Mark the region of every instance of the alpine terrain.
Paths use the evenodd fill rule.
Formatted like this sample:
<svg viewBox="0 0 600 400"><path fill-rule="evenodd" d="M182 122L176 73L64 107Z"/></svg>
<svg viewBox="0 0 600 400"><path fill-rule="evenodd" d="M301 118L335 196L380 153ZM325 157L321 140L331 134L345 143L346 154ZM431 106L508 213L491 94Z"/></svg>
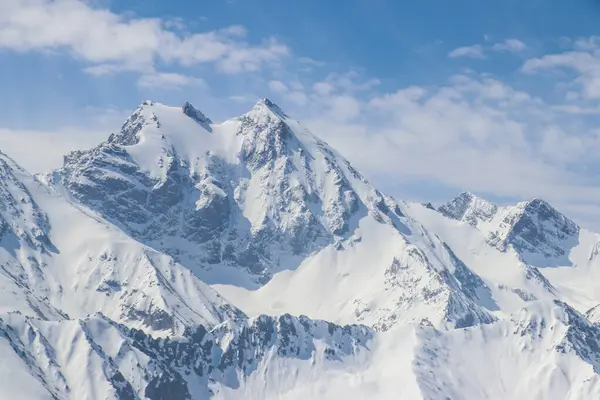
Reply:
<svg viewBox="0 0 600 400"><path fill-rule="evenodd" d="M440 206L396 200L373 187L344 157L265 98L245 114L218 124L188 103L176 108L149 101L143 102L118 130L92 149L70 152L59 170L33 176L0 152L0 353L3 359L0 377L1 397L20 399L428 399L600 399L600 245L600 234L585 230L541 199L501 207L467 192Z"/></svg>

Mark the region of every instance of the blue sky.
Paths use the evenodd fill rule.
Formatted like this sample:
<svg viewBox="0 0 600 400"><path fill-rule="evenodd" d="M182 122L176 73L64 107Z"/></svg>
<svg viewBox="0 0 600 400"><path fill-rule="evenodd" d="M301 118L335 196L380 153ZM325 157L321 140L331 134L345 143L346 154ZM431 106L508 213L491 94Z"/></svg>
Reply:
<svg viewBox="0 0 600 400"><path fill-rule="evenodd" d="M407 2L378 0L318 1L215 0L210 2L103 0L0 0L0 147L35 172L58 166L65 151L94 145L116 129L136 105L147 98L176 106L188 100L217 122L247 111L258 98L268 96L339 150L383 190L401 199L444 201L460 190L469 190L500 202L543 197L587 226L600 227L600 165L596 156L600 147L600 38L594 36L600 16L600 2L584 0L572 2L553 0L457 1L429 0Z"/></svg>

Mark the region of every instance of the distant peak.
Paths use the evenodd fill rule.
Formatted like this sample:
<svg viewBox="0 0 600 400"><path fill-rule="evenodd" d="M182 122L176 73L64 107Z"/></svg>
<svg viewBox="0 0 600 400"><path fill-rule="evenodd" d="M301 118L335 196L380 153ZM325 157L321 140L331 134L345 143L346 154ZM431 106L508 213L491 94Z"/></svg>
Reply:
<svg viewBox="0 0 600 400"><path fill-rule="evenodd" d="M464 192L460 192L455 198L456 199L472 199L477 197L472 193L467 191L462 191Z"/></svg>
<svg viewBox="0 0 600 400"><path fill-rule="evenodd" d="M536 215L540 219L554 219L564 221L570 225L575 226L579 226L555 208L550 204L544 200L539 198L535 198L530 201L524 202L522 208L524 212L530 215Z"/></svg>
<svg viewBox="0 0 600 400"><path fill-rule="evenodd" d="M554 208L554 207L544 200L539 198L533 198L532 200L521 202L517 204L517 208L522 208L523 210L533 212L533 211L537 212L538 210L542 210L555 213L560 214L560 212Z"/></svg>
<svg viewBox="0 0 600 400"><path fill-rule="evenodd" d="M212 121L190 103L186 101L182 107L182 110L185 115L193 119L199 123L202 124L212 124Z"/></svg>
<svg viewBox="0 0 600 400"><path fill-rule="evenodd" d="M483 206L484 207L496 207L498 206L488 200L473 193L468 191L463 191L457 195L454 199L452 199L450 203L455 202L467 203L471 203L475 206L479 207Z"/></svg>
<svg viewBox="0 0 600 400"><path fill-rule="evenodd" d="M483 199L468 191L463 191L449 202L439 207L438 211L447 217L458 220L463 220L474 226L475 226L481 221L488 221L494 216L497 211L497 206L484 199Z"/></svg>
<svg viewBox="0 0 600 400"><path fill-rule="evenodd" d="M276 104L269 99L267 98L263 98L258 101L258 104L263 104L267 106L268 107L275 107L279 108Z"/></svg>
<svg viewBox="0 0 600 400"><path fill-rule="evenodd" d="M527 205L535 207L543 207L554 208L549 203L544 200L540 198L533 198L532 200L527 202Z"/></svg>
<svg viewBox="0 0 600 400"><path fill-rule="evenodd" d="M267 98L263 98L258 101L254 107L253 110L261 109L265 109L265 108L269 110L278 116L282 118L288 118L288 115L276 104L269 99Z"/></svg>
<svg viewBox="0 0 600 400"><path fill-rule="evenodd" d="M150 100L146 100L141 103L140 107L144 107L153 106L156 104L154 101Z"/></svg>

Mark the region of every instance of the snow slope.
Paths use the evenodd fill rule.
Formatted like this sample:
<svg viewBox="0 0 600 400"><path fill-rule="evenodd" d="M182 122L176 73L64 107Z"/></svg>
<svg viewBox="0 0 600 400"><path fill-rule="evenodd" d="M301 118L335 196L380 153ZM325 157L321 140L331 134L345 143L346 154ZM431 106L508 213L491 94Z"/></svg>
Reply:
<svg viewBox="0 0 600 400"><path fill-rule="evenodd" d="M469 193L463 193L447 205L439 207L441 213L453 219L465 222L477 229L470 229L472 236L477 237L472 245L458 239L452 232L458 228L451 222L445 221L433 212L416 207L420 220L427 223L429 227L439 233L446 232L445 239L460 252L468 247L472 248L472 253L477 252L477 258L468 263L475 268L479 264L483 265L480 271L493 269L486 267L494 262L488 259L482 260L479 254L483 248L486 253L490 251L481 241L482 236L488 245L501 250L501 255L505 260L495 268L503 272L492 276L493 281L500 283L508 266L519 264L545 279L556 296L583 313L600 303L600 288L595 284L600 272L600 260L597 255L600 244L600 235L579 227L547 203L538 199L520 203L514 206L498 207ZM451 204L468 203L465 213L448 214ZM488 216L482 216L480 209L491 209L496 210ZM459 222L458 226L463 232L470 231ZM479 217L464 217L465 214Z"/></svg>
<svg viewBox="0 0 600 400"><path fill-rule="evenodd" d="M212 326L240 313L189 271L176 263L171 258L137 242L106 222L95 218L62 198L19 167L7 156L0 154L0 219L2 223L0 254L0 283L3 287L1 308L2 312L18 311L26 315L52 320L83 317L96 312L101 312L117 321L128 323L132 326L163 334L176 334L192 323L202 323Z"/></svg>
<svg viewBox="0 0 600 400"><path fill-rule="evenodd" d="M265 98L245 114L217 125L188 102L179 108L145 101L117 132L92 149L68 154L62 169L33 178L3 154L0 158L0 328L0 354L14 366L0 382L7 394L27 390L28 398L281 398L288 399L321 398L501 399L508 398L581 399L598 397L600 287L597 283L600 235L584 230L541 199L501 207L467 192L439 207L398 201L378 191L337 152Z"/></svg>
<svg viewBox="0 0 600 400"><path fill-rule="evenodd" d="M0 350L3 360L11 360L12 372L0 378L2 393L21 393L25 387L28 399L62 398L85 399L196 399L238 397L249 389L257 396L261 393L274 397L303 378L298 376L308 370L323 373L320 379L345 372L344 368L361 362L373 336L366 327L356 326L341 327L322 321L313 321L303 317L297 318L286 315L276 318L263 316L252 320L230 321L208 330L203 326L189 327L181 337L172 340L154 338L138 330L126 328L99 314L78 320L46 321L11 314L0 317ZM246 383L245 378L256 375L270 378L272 387L263 381L257 391L252 382Z"/></svg>
<svg viewBox="0 0 600 400"><path fill-rule="evenodd" d="M72 153L65 158L65 165L49 178L53 185L121 227L132 236L158 250L168 253L210 283L231 283L253 287L268 280L275 271L295 268L304 256L351 234L359 218L370 210L385 214L390 201L369 186L351 166L324 143L286 116L276 105L265 99L261 101L247 114L221 124L208 124L205 116L199 123L196 117L202 114L187 104L181 109L150 102L143 103L124 125L121 131L90 151Z"/></svg>
<svg viewBox="0 0 600 400"><path fill-rule="evenodd" d="M502 399L506 398L529 399L591 399L600 397L600 377L597 372L600 365L599 328L588 321L581 315L564 303L558 302L536 302L504 321L450 332L442 332L429 328L419 332L420 345L414 363L415 369L424 397L428 399Z"/></svg>
<svg viewBox="0 0 600 400"><path fill-rule="evenodd" d="M489 296L476 276L433 236L423 230L418 222L406 218L397 202L375 189L339 154L268 100L260 100L247 114L220 124L213 124L189 104L176 108L150 102L144 102L126 122L120 132L90 151L73 153L65 158L65 166L48 177L52 187L111 221L147 245L171 255L205 281L212 284L228 296L238 299L237 291L259 291L271 303L254 314L288 311L343 323L358 321L383 330L400 321L413 321L428 317L437 325L460 326L494 321L489 311L478 302L478 296ZM302 298L309 284L322 287L298 308L285 297ZM290 274L299 277L290 286L284 282ZM248 307L257 302L236 301ZM340 288L332 292L326 288L335 284ZM380 259L369 260L375 251ZM275 273L274 283L265 285Z"/></svg>

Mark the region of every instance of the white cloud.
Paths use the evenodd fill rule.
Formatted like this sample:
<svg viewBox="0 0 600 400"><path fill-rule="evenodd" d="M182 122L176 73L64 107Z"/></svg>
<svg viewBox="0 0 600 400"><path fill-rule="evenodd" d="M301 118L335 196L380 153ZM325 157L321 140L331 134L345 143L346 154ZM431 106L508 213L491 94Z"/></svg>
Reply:
<svg viewBox="0 0 600 400"><path fill-rule="evenodd" d="M290 83L290 87L294 90L300 91L304 91L305 89L304 85L300 82L298 81L294 81Z"/></svg>
<svg viewBox="0 0 600 400"><path fill-rule="evenodd" d="M304 64L311 66L318 67L322 67L326 65L326 63L325 62L316 60L309 57L301 57L297 60L301 63Z"/></svg>
<svg viewBox="0 0 600 400"><path fill-rule="evenodd" d="M306 105L308 101L308 97L307 96L303 91L299 90L295 90L295 91L290 92L285 95L285 98L292 103L297 105L302 106Z"/></svg>
<svg viewBox="0 0 600 400"><path fill-rule="evenodd" d="M332 84L328 82L316 82L313 86L313 90L318 94L324 96L325 96L332 92L333 88Z"/></svg>
<svg viewBox="0 0 600 400"><path fill-rule="evenodd" d="M120 72L123 72L131 69L126 66L117 64L100 64L92 66L82 69L88 74L96 76L108 75ZM144 68L148 73L153 73L154 71L152 67L148 66L149 67ZM132 68L134 70L138 70L143 68Z"/></svg>
<svg viewBox="0 0 600 400"><path fill-rule="evenodd" d="M524 62L523 71L532 73L566 68L576 75L566 88L567 104L549 104L533 94L518 90L497 79L482 74L458 75L439 87L412 86L385 93L378 78L364 79L359 72L331 73L322 79L301 79L293 72L277 74L277 80L266 80L265 87L247 90L253 93L268 89L288 105L290 114L298 117L368 174L380 180L376 184L387 191L386 182L431 182L448 187L523 198L542 197L574 210L593 210L600 201L600 182L585 171L599 169L600 133L579 120L600 113L597 105L585 102L600 98L600 39L589 38L571 42L571 51L543 56ZM205 85L201 79L181 74L158 72L156 66L174 64L188 66L212 62L220 72L231 74L278 66L291 50L273 38L252 44L247 41L245 28L238 26L196 34L186 33L182 26L158 19L130 18L74 0L0 0L0 48L18 51L53 51L66 52L85 62L87 73L99 75L128 70L141 72L138 84L142 87L176 88L188 85ZM105 138L110 130L86 127L92 133L81 135L82 129L70 128L53 132L0 130L0 146L31 170L38 171L58 166L63 153L74 148L88 147ZM514 38L500 43L462 47L449 52L448 57L484 58L488 50L522 52L527 46ZM253 103L257 97L242 92L221 101L230 103ZM323 63L299 59L301 65L315 67ZM37 151L24 149L23 142L37 144ZM400 198L411 197L410 193L391 193ZM30 157L43 151L49 158Z"/></svg>
<svg viewBox="0 0 600 400"><path fill-rule="evenodd" d="M504 42L497 43L492 46L486 45L485 47L479 44L477 44L470 46L466 46L457 48L448 53L448 57L453 58L465 57L469 58L482 59L486 58L486 51L492 50L495 51L501 51L515 53L524 51L527 47L525 43L517 39L506 39ZM485 40L488 41L490 37L486 37Z"/></svg>
<svg viewBox="0 0 600 400"><path fill-rule="evenodd" d="M585 38L580 38L574 41L573 46L576 49L586 51L592 51L597 49L600 48L600 37L598 36L593 36Z"/></svg>
<svg viewBox="0 0 600 400"><path fill-rule="evenodd" d="M145 74L141 76L138 81L138 86L143 88L164 89L168 90L179 89L185 86L191 86L202 87L206 86L206 82L200 78L174 73L155 73L151 74Z"/></svg>
<svg viewBox="0 0 600 400"><path fill-rule="evenodd" d="M568 51L561 53L545 55L540 57L527 60L522 67L523 72L532 74L546 71L569 70L576 74L575 78L566 87L568 90L566 94L568 100L574 101L578 98L585 99L600 99L600 39L592 38L588 39L580 39L575 42L575 50Z"/></svg>
<svg viewBox="0 0 600 400"><path fill-rule="evenodd" d="M349 121L355 118L360 114L362 107L361 102L354 97L349 95L340 95L336 96L332 96L330 100L329 105L330 109L328 115L334 121L340 121L344 122Z"/></svg>
<svg viewBox="0 0 600 400"><path fill-rule="evenodd" d="M260 70L264 65L279 66L281 58L289 54L289 50L287 46L279 43L274 39L270 39L262 45L253 47L245 46L241 47L239 46L231 49L218 62L218 69L222 72L233 74L243 72L254 72Z"/></svg>
<svg viewBox="0 0 600 400"><path fill-rule="evenodd" d="M286 85L280 81L272 80L268 82L269 90L274 93L279 95L286 100L295 105L299 106L303 106L307 103L308 99L307 95L305 94L303 85L299 82L294 82L290 83L291 89Z"/></svg>
<svg viewBox="0 0 600 400"><path fill-rule="evenodd" d="M92 130L88 127L76 129L72 127L53 131L39 131L15 130L0 128L0 150L7 154L31 173L46 172L61 166L64 155L73 150L91 148L107 138L110 131Z"/></svg>
<svg viewBox="0 0 600 400"><path fill-rule="evenodd" d="M52 121L44 121L50 128L43 130L12 129L0 127L0 150L7 154L32 173L47 172L62 165L64 155L73 150L88 149L107 139L111 132L117 131L132 111L115 108L85 107L77 111L75 118L65 122L65 118L59 117Z"/></svg>
<svg viewBox="0 0 600 400"><path fill-rule="evenodd" d="M199 33L181 33L181 26L173 27L172 21L155 18L131 18L114 13L107 9L95 8L82 0L1 0L0 5L0 47L20 52L37 51L64 51L91 65L87 72L95 74L113 72L124 69L151 72L158 61L165 63L176 63L186 66L208 62L215 63L220 71L227 73L237 73L247 71L256 71L265 66L277 66L281 58L289 54L289 49L272 38L258 44L250 44L243 40L247 32L242 26L232 26L224 29Z"/></svg>
<svg viewBox="0 0 600 400"><path fill-rule="evenodd" d="M232 95L227 98L235 103L246 104L254 104L257 100L257 96L256 96L252 94L242 94L238 95Z"/></svg>
<svg viewBox="0 0 600 400"><path fill-rule="evenodd" d="M269 89L273 92L279 94L287 93L289 90L287 86L283 83L280 81L274 80L272 80L268 82Z"/></svg>
<svg viewBox="0 0 600 400"><path fill-rule="evenodd" d="M451 51L448 55L448 57L453 58L465 57L482 59L486 57L482 46L477 44L477 45L468 46L462 47L457 48Z"/></svg>
<svg viewBox="0 0 600 400"><path fill-rule="evenodd" d="M516 53L523 51L527 48L527 45L521 41L517 39L506 39L505 41L500 43L496 43L492 48L496 51L505 51L509 52Z"/></svg>

